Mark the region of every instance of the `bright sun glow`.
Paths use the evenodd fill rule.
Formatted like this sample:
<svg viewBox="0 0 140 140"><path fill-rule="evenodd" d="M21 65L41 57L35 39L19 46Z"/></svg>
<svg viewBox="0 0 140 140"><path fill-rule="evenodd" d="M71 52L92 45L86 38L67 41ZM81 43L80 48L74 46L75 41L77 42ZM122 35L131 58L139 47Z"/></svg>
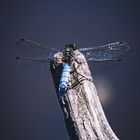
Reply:
<svg viewBox="0 0 140 140"><path fill-rule="evenodd" d="M113 90L111 85L111 81L106 77L99 77L98 79L97 77L95 84L96 84L97 92L99 96L101 103L106 106L110 104L112 100L113 96L114 98Z"/></svg>

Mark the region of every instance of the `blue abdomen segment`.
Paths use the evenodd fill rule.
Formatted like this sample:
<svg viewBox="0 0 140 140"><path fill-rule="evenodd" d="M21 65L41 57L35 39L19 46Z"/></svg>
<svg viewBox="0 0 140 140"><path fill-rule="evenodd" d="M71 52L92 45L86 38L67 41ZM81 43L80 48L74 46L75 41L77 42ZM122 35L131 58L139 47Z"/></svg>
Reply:
<svg viewBox="0 0 140 140"><path fill-rule="evenodd" d="M68 82L70 74L70 67L66 62L64 65L63 63L63 68L60 80L59 89L59 95L62 96L65 94L68 88Z"/></svg>

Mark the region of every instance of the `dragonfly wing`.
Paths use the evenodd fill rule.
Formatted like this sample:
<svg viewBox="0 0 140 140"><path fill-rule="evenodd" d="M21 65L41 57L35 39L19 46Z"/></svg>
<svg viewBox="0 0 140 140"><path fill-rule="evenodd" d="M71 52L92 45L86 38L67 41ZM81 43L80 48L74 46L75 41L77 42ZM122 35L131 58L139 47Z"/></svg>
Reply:
<svg viewBox="0 0 140 140"><path fill-rule="evenodd" d="M26 57L17 57L16 60L17 63L24 68L32 70L37 72L42 73L44 74L48 72L49 66L50 62L49 64L50 61L47 59L41 59Z"/></svg>
<svg viewBox="0 0 140 140"><path fill-rule="evenodd" d="M28 39L23 38L21 39L17 41L16 40L16 45L19 50L25 55L29 57L42 58L46 58L50 59L54 53L56 53L58 50L54 48L50 48L42 45L36 42L32 41Z"/></svg>
<svg viewBox="0 0 140 140"><path fill-rule="evenodd" d="M115 69L124 67L125 66L125 62L123 60L119 59L114 59L110 61L106 60L104 61L93 61L95 62L91 61L88 62L90 70L93 74L97 74L103 72Z"/></svg>
<svg viewBox="0 0 140 140"><path fill-rule="evenodd" d="M99 61L108 60L116 58L118 58L123 54L129 50L129 47L127 43L125 42L115 42L117 43L112 43L102 46L93 47L85 48L80 48L79 51L81 51L85 56L88 62L89 61Z"/></svg>

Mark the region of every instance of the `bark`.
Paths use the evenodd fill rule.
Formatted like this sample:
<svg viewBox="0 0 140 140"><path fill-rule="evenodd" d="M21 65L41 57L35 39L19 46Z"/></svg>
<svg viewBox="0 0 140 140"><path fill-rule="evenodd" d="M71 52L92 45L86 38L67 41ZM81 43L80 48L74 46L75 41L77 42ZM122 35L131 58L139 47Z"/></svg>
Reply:
<svg viewBox="0 0 140 140"><path fill-rule="evenodd" d="M79 51L75 51L75 57L73 62L71 65L71 74L69 78L69 89L66 94L62 97L61 98L58 94L58 89L62 68L63 63L62 62L62 53L60 52L56 53L53 58L51 64L51 70L56 91L58 99L64 115L64 118L67 130L70 137L70 140L118 140L117 136L115 135L110 126L106 118L99 99L97 93L96 88L94 84L92 76L85 58Z"/></svg>

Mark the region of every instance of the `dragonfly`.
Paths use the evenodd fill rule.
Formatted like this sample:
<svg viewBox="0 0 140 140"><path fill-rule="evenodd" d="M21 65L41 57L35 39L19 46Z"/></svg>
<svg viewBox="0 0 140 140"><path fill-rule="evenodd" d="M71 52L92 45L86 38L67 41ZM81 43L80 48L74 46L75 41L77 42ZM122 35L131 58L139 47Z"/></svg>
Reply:
<svg viewBox="0 0 140 140"><path fill-rule="evenodd" d="M125 42L123 41L112 43L107 44L102 46L94 46L82 48L77 48L77 46L73 43L69 43L65 45L64 49L54 48L49 47L28 39L22 38L15 42L17 47L25 56L20 56L15 58L18 62L19 63L26 67L26 66L32 69L36 69L40 72L46 72L49 66L49 65L53 58L53 55L58 52L62 52L62 56L63 68L61 75L61 77L59 83L59 89L58 91L60 96L64 96L64 95L67 91L69 89L68 84L68 78L69 80L71 70L70 69L70 64L72 63L74 56L74 51L78 50L79 51L84 55L87 61L88 62L94 66L96 66L96 64L103 63L117 62L122 63L123 61L121 58L121 56L125 54L129 49L129 45Z"/></svg>

